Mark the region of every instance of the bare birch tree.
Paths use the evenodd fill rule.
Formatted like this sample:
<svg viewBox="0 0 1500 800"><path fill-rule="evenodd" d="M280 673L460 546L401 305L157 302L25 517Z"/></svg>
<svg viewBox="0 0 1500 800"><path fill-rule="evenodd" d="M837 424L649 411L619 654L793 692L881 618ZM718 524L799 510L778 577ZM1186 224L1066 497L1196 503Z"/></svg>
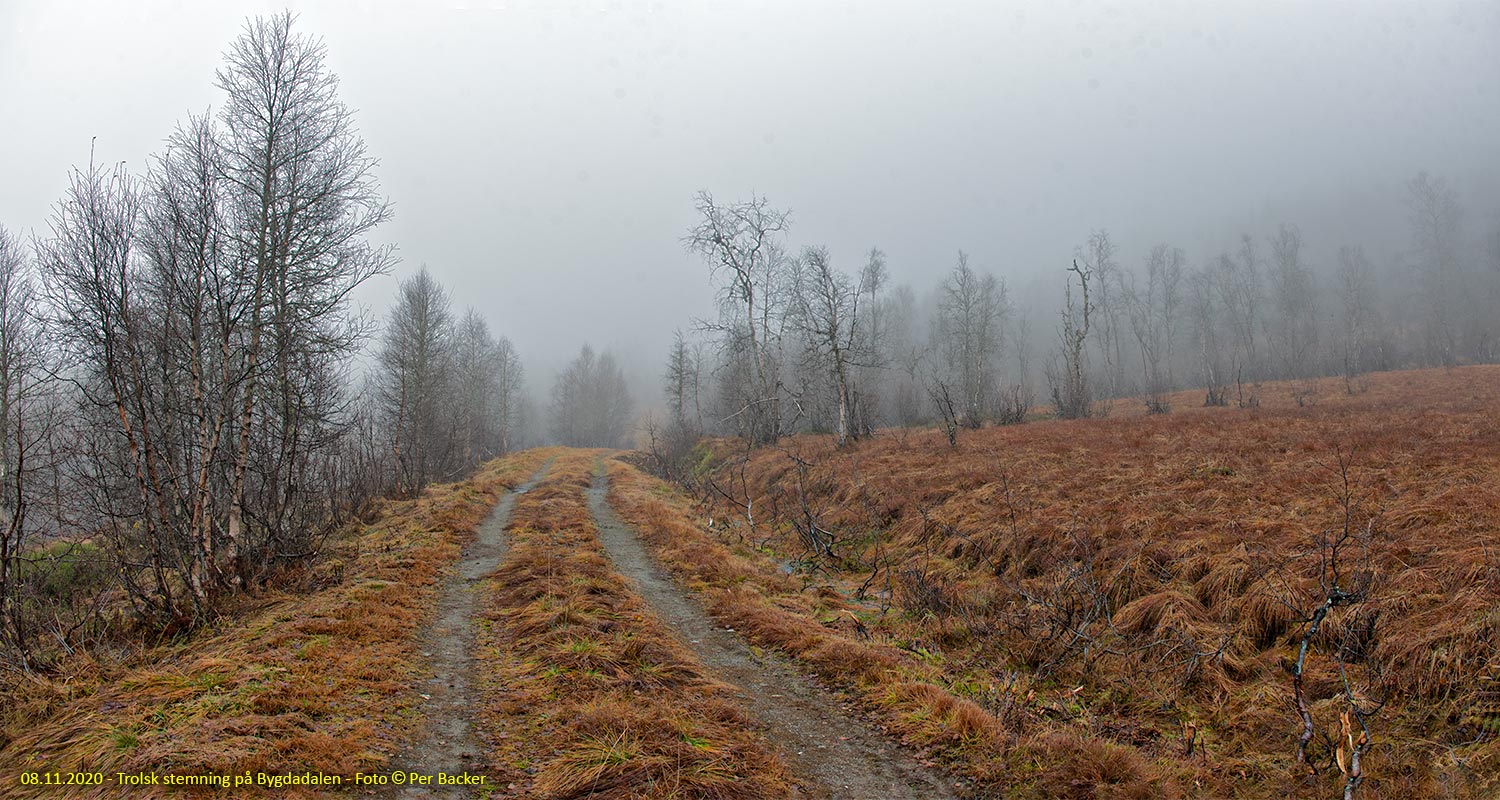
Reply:
<svg viewBox="0 0 1500 800"><path fill-rule="evenodd" d="M1251 236L1247 233L1241 237L1241 245L1237 259L1225 253L1218 260L1214 274L1214 285L1223 320L1232 342L1230 375L1235 382L1238 404L1243 407L1258 404L1259 385L1266 375L1263 359L1263 285L1259 252Z"/></svg>
<svg viewBox="0 0 1500 800"><path fill-rule="evenodd" d="M1197 355L1199 380L1205 389L1204 406L1225 406L1228 401L1227 383L1231 370L1227 364L1222 302L1216 286L1215 267L1209 266L1189 274L1187 298L1192 335Z"/></svg>
<svg viewBox="0 0 1500 800"><path fill-rule="evenodd" d="M508 337L499 336L495 343L496 376L493 411L498 429L498 453L502 454L511 452L522 447L526 427L529 423L525 390L525 371L518 351Z"/></svg>
<svg viewBox="0 0 1500 800"><path fill-rule="evenodd" d="M1003 336L1008 307L1007 288L991 274L980 274L970 267L967 254L960 250L957 263L939 289L940 299L934 326L934 345L941 358L945 373L943 380L956 395L962 424L970 428L977 428L995 414L998 382L998 365L1004 343Z"/></svg>
<svg viewBox="0 0 1500 800"><path fill-rule="evenodd" d="M1065 286L1065 301L1058 330L1059 347L1048 370L1049 385L1056 412L1060 418L1075 419L1090 416L1093 412L1093 395L1088 372L1086 345L1092 324L1094 311L1089 286L1094 276L1088 265L1080 265L1076 259L1068 270L1069 276ZM1078 300L1074 296L1073 287L1075 276L1079 287Z"/></svg>
<svg viewBox="0 0 1500 800"><path fill-rule="evenodd" d="M860 434L857 424L862 398L855 386L855 369L874 364L873 340L866 330L872 300L877 298L879 283L883 281L883 263L877 260L863 270L858 284L833 266L826 247L808 247L803 252L793 293L795 307L793 319L809 350L809 356L833 387L835 410L834 436L837 445L841 447Z"/></svg>
<svg viewBox="0 0 1500 800"><path fill-rule="evenodd" d="M108 170L91 163L87 171L73 170L67 195L54 207L50 236L37 242L35 247L54 321L78 390L81 456L90 462L81 499L84 517L105 534L127 597L141 617L158 626L185 621L203 612L210 588L204 569L209 560L199 552L205 543L177 525L181 520L169 482L173 475L164 453L160 395L164 382L153 368L151 301L140 291L141 257L139 250L143 201L141 184L120 165Z"/></svg>
<svg viewBox="0 0 1500 800"><path fill-rule="evenodd" d="M884 361L889 365L887 387L882 396L890 419L900 426L907 427L918 424L931 416L922 411L927 399L924 395L924 369L929 357L926 346L918 333L919 315L915 292L908 286L902 285L889 292L882 300L880 341Z"/></svg>
<svg viewBox="0 0 1500 800"><path fill-rule="evenodd" d="M1363 391L1366 386L1362 375L1378 363L1378 341L1379 311L1373 272L1362 248L1357 246L1344 246L1338 252L1339 268L1337 276L1341 309L1341 335L1339 345L1340 362L1347 392L1353 394Z"/></svg>
<svg viewBox="0 0 1500 800"><path fill-rule="evenodd" d="M56 465L50 439L57 426L56 383L51 377L52 358L40 320L35 314L37 296L21 242L0 225L0 664L16 664L28 672L33 666L33 645L43 625L27 586L29 577L46 572L33 553L39 526L32 516L33 507L47 505L38 495L52 488Z"/></svg>
<svg viewBox="0 0 1500 800"><path fill-rule="evenodd" d="M1460 248L1463 212L1456 195L1444 179L1431 177L1424 171L1407 184L1407 201L1412 229L1411 249L1422 300L1422 328L1425 347L1429 361L1446 366L1456 365L1459 360L1463 326L1460 314L1466 307L1464 294L1465 286Z"/></svg>
<svg viewBox="0 0 1500 800"><path fill-rule="evenodd" d="M1076 255L1090 275L1093 286L1091 302L1096 323L1091 327L1104 361L1105 397L1112 398L1126 394L1125 381L1125 347L1124 343L1126 314L1121 302L1123 293L1123 274L1116 260L1116 249L1107 230L1093 231L1085 246L1077 248Z"/></svg>
<svg viewBox="0 0 1500 800"><path fill-rule="evenodd" d="M1295 225L1282 224L1270 242L1273 265L1269 273L1270 292L1276 314L1274 328L1270 337L1279 361L1280 376L1284 378L1307 378L1316 370L1315 358L1318 346L1317 303L1316 286L1313 274L1303 261L1302 234Z"/></svg>
<svg viewBox="0 0 1500 800"><path fill-rule="evenodd" d="M1170 409L1165 395L1175 386L1172 371L1179 312L1183 299L1182 285L1185 262L1183 251L1165 244L1155 245L1147 259L1144 283L1129 279L1124 294L1131 330L1140 349L1146 405L1149 413L1166 413Z"/></svg>
<svg viewBox="0 0 1500 800"><path fill-rule="evenodd" d="M250 286L242 348L249 383L239 399L236 451L227 526L231 547L258 549L254 561L294 555L305 547L303 531L320 527L307 513L316 508L315 456L334 437L343 399L338 388L342 370L368 330L347 299L354 288L394 263L391 249L371 245L366 237L391 214L372 174L375 163L355 129L352 111L337 98L338 79L327 67L323 42L293 31L295 17L289 12L251 20L230 48L215 83L228 97L219 115L222 167L230 187L232 247ZM255 532L246 528L247 510L258 523Z"/></svg>
<svg viewBox="0 0 1500 800"><path fill-rule="evenodd" d="M874 434L882 404L881 391L884 384L883 377L891 362L887 341L889 336L882 300L889 280L889 273L885 253L877 247L871 247L860 273L859 290L864 319L859 324L857 349L861 352L859 363L854 364L854 432L863 438Z"/></svg>
<svg viewBox="0 0 1500 800"><path fill-rule="evenodd" d="M701 221L684 238L685 247L708 260L713 277L721 281L718 290L720 313L718 322L706 326L722 335L727 360L740 363L741 385L726 386L726 394L736 408L729 413L737 420L739 430L756 445L774 442L786 431L781 374L781 339L787 305L784 279L787 263L778 240L787 228L787 213L772 208L764 197L754 196L747 202L719 205L707 191L699 191L694 202Z"/></svg>
<svg viewBox="0 0 1500 800"><path fill-rule="evenodd" d="M503 384L506 354L502 352L483 317L473 309L469 308L454 328L452 352L451 405L458 444L456 458L459 469L465 472L482 462L505 452L503 427L508 423L503 409L505 388Z"/></svg>

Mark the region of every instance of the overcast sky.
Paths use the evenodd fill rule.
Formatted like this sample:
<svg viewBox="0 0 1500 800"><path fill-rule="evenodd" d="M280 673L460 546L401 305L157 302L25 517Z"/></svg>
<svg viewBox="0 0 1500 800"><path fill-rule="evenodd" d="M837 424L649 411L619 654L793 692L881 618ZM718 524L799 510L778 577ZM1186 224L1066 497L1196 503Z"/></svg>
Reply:
<svg viewBox="0 0 1500 800"><path fill-rule="evenodd" d="M560 2L220 2L209 0L0 0L0 222L16 232L42 231L71 165L87 163L92 136L100 159L142 167L179 119L220 103L213 72L248 15L294 9L302 30L322 37L397 212L379 238L398 244L403 260L395 275L374 281L359 298L378 315L401 277L425 263L462 304L476 307L523 351L543 391L556 362L588 339L654 376L672 330L711 310L707 268L681 248L697 188L730 200L756 191L793 212L793 244L825 244L851 270L873 244L887 250L895 279L927 289L961 249L1020 288L1053 281L1092 228L1110 228L1129 266L1161 239L1186 247L1193 265L1231 245L1238 230L1263 235L1283 219L1301 224L1313 255L1362 240L1375 249L1404 243L1400 185L1420 169L1447 176L1469 202L1471 231L1494 225L1500 204L1500 2L1042 2Z"/></svg>

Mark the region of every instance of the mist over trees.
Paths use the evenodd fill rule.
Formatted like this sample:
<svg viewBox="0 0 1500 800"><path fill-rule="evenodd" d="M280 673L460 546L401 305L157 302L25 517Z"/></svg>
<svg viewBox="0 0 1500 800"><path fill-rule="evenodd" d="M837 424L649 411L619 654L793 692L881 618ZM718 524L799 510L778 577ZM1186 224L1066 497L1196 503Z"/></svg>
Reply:
<svg viewBox="0 0 1500 800"><path fill-rule="evenodd" d="M956 395L959 413L958 421L966 427L977 428L997 413L1003 338L1002 326L1009 311L1004 284L988 273L981 275L970 266L968 256L960 250L957 263L938 289L938 303L931 329L931 348L937 355L934 379L941 393Z"/></svg>
<svg viewBox="0 0 1500 800"><path fill-rule="evenodd" d="M552 388L549 412L549 431L558 443L574 447L627 447L631 442L634 404L621 369L612 352L597 353L586 343L578 355L558 377Z"/></svg>
<svg viewBox="0 0 1500 800"><path fill-rule="evenodd" d="M865 391L855 370L877 366L873 317L874 302L884 280L882 255L874 249L856 284L846 273L833 266L826 248L809 247L792 263L790 320L802 349L798 365L798 385L804 388L803 395L823 395L823 402L812 405L815 410L832 410L832 419L822 423L832 428L838 444L869 431L871 419L864 409L875 397Z"/></svg>
<svg viewBox="0 0 1500 800"><path fill-rule="evenodd" d="M1121 288L1129 322L1129 328L1138 348L1141 371L1143 400L1151 413L1164 413L1170 410L1165 395L1176 383L1174 376L1175 346L1178 338L1184 294L1184 274L1186 258L1183 250L1159 243L1150 250L1141 276L1125 272Z"/></svg>
<svg viewBox="0 0 1500 800"><path fill-rule="evenodd" d="M405 493L414 494L432 480L454 480L481 463L510 451L518 439L523 418L524 374L514 347L506 337L494 338L482 316L470 308L462 318L454 319L448 294L424 268L403 282L386 324L378 371L373 378L380 419L389 433L397 483Z"/></svg>
<svg viewBox="0 0 1500 800"><path fill-rule="evenodd" d="M1093 388L1087 359L1089 336L1096 311L1090 296L1090 280L1096 278L1093 267L1079 264L1075 258L1064 287L1064 305L1057 331L1059 344L1048 364L1046 378L1057 415L1064 418L1075 419L1089 416L1093 409Z"/></svg>
<svg viewBox="0 0 1500 800"><path fill-rule="evenodd" d="M1500 222L1492 222L1481 237L1465 231L1463 205L1444 179L1421 173L1403 186L1411 246L1374 260L1359 242L1339 242L1335 259L1310 261L1307 233L1290 221L1260 233L1245 232L1221 252L1203 254L1195 267L1184 249L1163 241L1138 254L1120 252L1107 229L1096 230L1056 267L1057 310L1017 309L1003 278L963 253L928 286L889 285L887 259L877 247L857 279L837 267L838 255L819 245L791 245L791 216L757 194L747 201L724 203L703 191L694 198L699 221L683 240L688 250L702 257L720 299L717 318L698 321L691 342L680 333L668 358L666 388L672 430L738 435L757 445L797 432L828 433L841 445L883 426L939 425L955 440L960 429L1022 422L1035 412L1078 418L1103 413L1115 404L1140 402L1148 413L1168 413L1170 392L1201 387L1203 405L1258 406L1267 381L1290 380L1296 403L1316 402L1316 377L1342 375L1347 392L1363 391L1362 374L1373 370L1495 362L1500 353ZM685 353L694 352L691 425L684 413ZM1049 409L1032 408L1039 393L1052 401Z"/></svg>

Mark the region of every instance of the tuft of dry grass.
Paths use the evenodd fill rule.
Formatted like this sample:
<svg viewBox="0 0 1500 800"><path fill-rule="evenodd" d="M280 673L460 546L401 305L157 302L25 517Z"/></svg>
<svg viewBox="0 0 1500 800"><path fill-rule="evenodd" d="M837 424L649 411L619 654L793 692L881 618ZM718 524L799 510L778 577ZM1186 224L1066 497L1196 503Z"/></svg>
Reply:
<svg viewBox="0 0 1500 800"><path fill-rule="evenodd" d="M500 784L523 796L563 800L569 798L692 798L704 800L790 797L796 789L779 757L732 700L732 690L711 678L692 654L676 640L604 556L584 497L600 452L568 451L559 454L543 482L515 502L510 531L510 553L485 587L483 626L478 644L485 673L479 677L485 699L479 731L493 745L490 767Z"/></svg>
<svg viewBox="0 0 1500 800"><path fill-rule="evenodd" d="M418 499L388 504L374 524L345 531L337 545L341 573L307 594L279 592L250 601L238 616L185 641L152 648L118 659L78 659L65 674L6 685L7 702L0 711L0 774L6 797L119 797L122 790L112 785L61 793L57 787L21 787L20 771L141 771L184 774L311 771L344 776L380 770L414 726L418 679L423 672L419 641L445 573L505 486L518 483L538 468L548 454L531 450L492 462L467 482L431 487ZM285 797L309 796L310 791L294 787L283 790ZM132 796L161 796L161 788L137 790Z"/></svg>
<svg viewBox="0 0 1500 800"><path fill-rule="evenodd" d="M1149 800L1179 791L1175 785L1162 785L1152 779L1150 766L1135 750L1074 732L1049 732L1021 744L1017 749L1016 759L1033 765L1038 778L1035 784L1027 785L1016 795L1083 800L1107 798L1122 800Z"/></svg>

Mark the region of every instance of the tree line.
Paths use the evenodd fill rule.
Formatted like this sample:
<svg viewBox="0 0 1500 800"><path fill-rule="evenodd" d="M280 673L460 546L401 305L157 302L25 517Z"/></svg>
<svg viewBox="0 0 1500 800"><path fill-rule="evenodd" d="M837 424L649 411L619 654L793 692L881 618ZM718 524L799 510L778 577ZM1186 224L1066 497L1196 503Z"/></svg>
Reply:
<svg viewBox="0 0 1500 800"><path fill-rule="evenodd" d="M432 480L454 480L483 462L513 450L520 443L533 413L525 396L524 371L517 350L506 336L494 337L480 313L469 308L461 318L454 318L448 293L424 268L401 284L386 325L373 390L375 415L386 422L396 489L412 495Z"/></svg>
<svg viewBox="0 0 1500 800"><path fill-rule="evenodd" d="M179 630L211 617L218 597L253 588L317 553L328 535L382 494L416 494L427 481L455 479L479 462L517 446L527 423L520 358L507 338L494 336L475 310L454 318L446 294L425 270L403 282L378 347L374 373L359 364L377 326L350 301L353 290L394 267L395 253L369 237L392 213L319 40L295 31L292 14L250 20L215 75L223 105L180 122L141 174L98 162L72 171L67 190L51 211L49 230L26 241L0 228L0 666L32 670L104 632L105 608L123 605L151 630Z"/></svg>
<svg viewBox="0 0 1500 800"><path fill-rule="evenodd" d="M704 260L717 290L718 312L677 335L662 378L668 419L649 427L654 444L679 452L703 433L737 435L758 446L795 432L831 433L840 445L883 426L939 425L953 443L962 429L1023 422L1043 396L1056 416L1075 418L1104 413L1113 403L1139 400L1150 413L1167 413L1172 392L1201 386L1204 405L1258 406L1265 381L1291 380L1297 403L1312 401L1319 376L1342 376L1347 392L1363 392L1362 374L1403 367L1496 362L1500 355L1500 225L1475 239L1464 229L1465 211L1447 181L1422 173L1404 185L1411 245L1381 266L1356 242L1342 245L1332 263L1313 263L1299 227L1284 223L1266 235L1243 234L1234 246L1193 266L1182 248L1159 242L1128 264L1107 230L1096 231L1057 267L1061 280L1058 315L1050 323L1017 306L1004 279L974 265L961 250L936 285L921 292L907 285L891 286L884 252L872 248L852 270L836 266L826 247L789 245L790 216L761 197L723 203L705 190L694 198L698 220L682 242Z"/></svg>

